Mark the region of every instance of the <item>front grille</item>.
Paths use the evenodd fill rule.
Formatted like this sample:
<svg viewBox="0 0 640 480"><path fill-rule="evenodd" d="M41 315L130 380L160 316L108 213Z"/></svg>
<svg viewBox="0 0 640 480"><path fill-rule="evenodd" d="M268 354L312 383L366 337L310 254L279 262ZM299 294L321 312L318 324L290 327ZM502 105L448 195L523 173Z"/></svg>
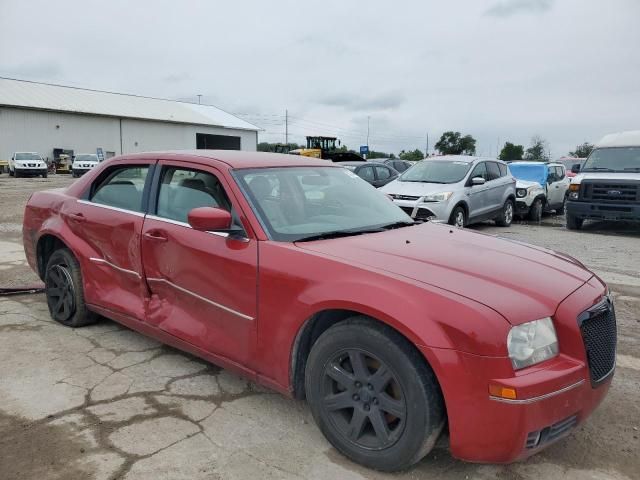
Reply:
<svg viewBox="0 0 640 480"><path fill-rule="evenodd" d="M587 200L607 202L634 203L640 202L640 185L636 183L621 183L617 182L599 183L593 183L585 181L582 185L582 190L581 195L582 199Z"/></svg>
<svg viewBox="0 0 640 480"><path fill-rule="evenodd" d="M420 198L419 196L401 195L393 195L393 198L399 200L411 201L415 201L419 199Z"/></svg>
<svg viewBox="0 0 640 480"><path fill-rule="evenodd" d="M414 208L412 207L404 207L402 206L400 207L407 215L412 216L412 215Z"/></svg>
<svg viewBox="0 0 640 480"><path fill-rule="evenodd" d="M592 386L596 385L604 380L612 373L615 366L616 356L617 331L615 310L610 300L606 299L582 314L578 319L586 353Z"/></svg>
<svg viewBox="0 0 640 480"><path fill-rule="evenodd" d="M536 448L559 438L567 433L577 425L578 419L576 414L561 421L537 431L530 432L527 436L525 447L528 449Z"/></svg>
<svg viewBox="0 0 640 480"><path fill-rule="evenodd" d="M437 216L430 210L425 208L418 208L418 210L416 214L416 219L423 220L428 220L432 217L433 217Z"/></svg>

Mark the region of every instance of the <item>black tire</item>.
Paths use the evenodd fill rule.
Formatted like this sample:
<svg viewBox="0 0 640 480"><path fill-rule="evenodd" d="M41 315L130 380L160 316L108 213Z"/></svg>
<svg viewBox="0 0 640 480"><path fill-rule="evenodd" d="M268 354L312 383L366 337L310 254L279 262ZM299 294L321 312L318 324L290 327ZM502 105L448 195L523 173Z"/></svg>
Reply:
<svg viewBox="0 0 640 480"><path fill-rule="evenodd" d="M10 169L9 170L9 176L13 177L14 175L14 171Z"/></svg>
<svg viewBox="0 0 640 480"><path fill-rule="evenodd" d="M55 251L51 256L47 264L45 272L45 293L50 313L52 318L63 325L76 328L94 323L98 320L98 315L88 310L85 304L80 266L77 260L68 249L64 248Z"/></svg>
<svg viewBox="0 0 640 480"><path fill-rule="evenodd" d="M48 176L48 172L46 172L42 174L42 178L47 178Z"/></svg>
<svg viewBox="0 0 640 480"><path fill-rule="evenodd" d="M572 230L580 230L582 227L584 220L584 219L576 217L572 215L567 214L566 217L566 221L567 229Z"/></svg>
<svg viewBox="0 0 640 480"><path fill-rule="evenodd" d="M509 227L513 221L514 211L514 203L512 199L508 199L503 206L501 214L495 219L496 225L503 227Z"/></svg>
<svg viewBox="0 0 640 480"><path fill-rule="evenodd" d="M567 196L565 196L561 205L557 208L556 209L556 214L559 215L564 215L566 211L566 208Z"/></svg>
<svg viewBox="0 0 640 480"><path fill-rule="evenodd" d="M444 425L445 417L442 395L435 376L418 351L395 331L366 317L358 316L339 323L326 330L313 346L308 360L305 375L306 396L315 420L323 434L336 449L354 461L371 468L383 471L394 471L406 468L421 460L433 447Z"/></svg>
<svg viewBox="0 0 640 480"><path fill-rule="evenodd" d="M72 176L73 178L77 178L78 176L78 174L74 171L72 171Z"/></svg>
<svg viewBox="0 0 640 480"><path fill-rule="evenodd" d="M529 211L528 215L528 219L533 222L540 222L542 218L543 208L544 210L544 204L541 198L536 198L532 204Z"/></svg>
<svg viewBox="0 0 640 480"><path fill-rule="evenodd" d="M451 225L456 226L460 228L464 228L467 224L467 218L465 209L461 205L457 205L454 209L451 214L448 223Z"/></svg>
<svg viewBox="0 0 640 480"><path fill-rule="evenodd" d="M14 170L14 173L13 174L14 178L18 178L22 175L20 173Z"/></svg>

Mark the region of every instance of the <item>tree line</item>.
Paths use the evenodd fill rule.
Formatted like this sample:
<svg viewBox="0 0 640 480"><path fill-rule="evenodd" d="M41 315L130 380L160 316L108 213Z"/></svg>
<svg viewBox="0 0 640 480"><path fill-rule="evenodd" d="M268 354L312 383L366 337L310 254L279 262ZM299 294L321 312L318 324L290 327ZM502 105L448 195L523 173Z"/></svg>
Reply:
<svg viewBox="0 0 640 480"><path fill-rule="evenodd" d="M539 135L532 136L530 145L526 148L522 145L515 144L507 141L501 150L498 158L505 161L522 160L534 160L551 161L550 152L547 141ZM442 155L476 155L476 140L471 134L464 135L456 131L448 131L443 133L434 148ZM585 142L576 146L574 151L568 152L570 157L586 158L594 148L592 143ZM401 150L397 157L401 159L412 161L418 161L425 158L425 154L419 149L413 150ZM396 158L394 153L370 150L367 159ZM280 144L261 142L258 146L258 151L269 152L274 152ZM292 150L305 147L291 142L288 147ZM349 149L343 144L339 149L340 151L358 153L354 150Z"/></svg>

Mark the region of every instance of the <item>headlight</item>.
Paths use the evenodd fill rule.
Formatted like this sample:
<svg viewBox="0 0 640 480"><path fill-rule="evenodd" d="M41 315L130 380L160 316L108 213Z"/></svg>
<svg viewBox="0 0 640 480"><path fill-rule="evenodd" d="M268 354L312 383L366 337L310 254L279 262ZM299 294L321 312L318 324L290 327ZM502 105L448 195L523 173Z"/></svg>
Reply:
<svg viewBox="0 0 640 480"><path fill-rule="evenodd" d="M423 199L424 202L441 202L446 201L450 198L453 193L454 192L440 192L442 193L438 193L424 196Z"/></svg>
<svg viewBox="0 0 640 480"><path fill-rule="evenodd" d="M514 370L518 370L541 362L554 357L558 354L558 344L555 330L552 319L548 317L546 318L529 322L513 327L510 331L507 338L507 343L508 351Z"/></svg>
<svg viewBox="0 0 640 480"><path fill-rule="evenodd" d="M520 188L516 190L516 196L519 198L523 198L527 196L527 189L521 188Z"/></svg>

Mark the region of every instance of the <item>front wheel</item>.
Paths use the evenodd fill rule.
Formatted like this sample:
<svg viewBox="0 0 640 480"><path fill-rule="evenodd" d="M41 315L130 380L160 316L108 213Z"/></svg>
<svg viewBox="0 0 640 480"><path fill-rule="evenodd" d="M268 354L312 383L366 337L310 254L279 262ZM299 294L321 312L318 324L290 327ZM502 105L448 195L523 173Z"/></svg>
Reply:
<svg viewBox="0 0 640 480"><path fill-rule="evenodd" d="M353 460L370 468L386 471L393 471L406 468L419 461L431 450L443 427L445 416L441 392L434 374L414 347L395 331L366 317L354 317L327 329L313 346L308 360L305 375L306 394L314 419L325 436L337 450Z"/></svg>
<svg viewBox="0 0 640 480"><path fill-rule="evenodd" d="M556 214L559 215L564 215L566 211L566 207L567 197L565 194L565 196L562 203L556 210Z"/></svg>
<svg viewBox="0 0 640 480"><path fill-rule="evenodd" d="M572 230L577 230L581 229L584 221L584 219L576 217L572 215L566 214L567 229Z"/></svg>
<svg viewBox="0 0 640 480"><path fill-rule="evenodd" d="M537 197L534 201L530 208L528 217L530 221L535 222L540 222L542 217L543 207L543 203L541 199Z"/></svg>
<svg viewBox="0 0 640 480"><path fill-rule="evenodd" d="M509 227L512 223L514 212L514 204L512 200L508 199L503 206L502 212L499 217L495 219L497 225L503 227Z"/></svg>
<svg viewBox="0 0 640 480"><path fill-rule="evenodd" d="M467 222L465 209L461 206L457 206L452 212L448 223L455 226L459 228L464 228Z"/></svg>
<svg viewBox="0 0 640 480"><path fill-rule="evenodd" d="M9 176L12 177L14 176L14 171L10 169L9 170Z"/></svg>
<svg viewBox="0 0 640 480"><path fill-rule="evenodd" d="M80 327L94 323L97 319L97 315L88 310L84 300L84 296L80 266L77 260L68 249L64 248L54 252L49 259L45 272L45 293L49 310L52 318L61 324L71 327Z"/></svg>
<svg viewBox="0 0 640 480"><path fill-rule="evenodd" d="M42 174L42 178L47 178L48 176L48 172L46 172Z"/></svg>

